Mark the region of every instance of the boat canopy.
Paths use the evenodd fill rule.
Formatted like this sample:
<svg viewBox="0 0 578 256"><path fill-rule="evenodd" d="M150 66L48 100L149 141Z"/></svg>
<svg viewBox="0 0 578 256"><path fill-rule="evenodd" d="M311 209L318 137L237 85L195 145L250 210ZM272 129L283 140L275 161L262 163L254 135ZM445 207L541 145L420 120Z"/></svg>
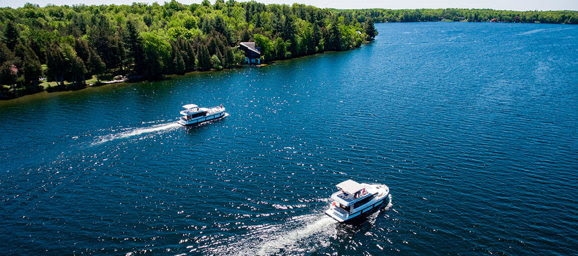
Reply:
<svg viewBox="0 0 578 256"><path fill-rule="evenodd" d="M350 179L336 185L338 189L339 189L344 192L351 195L358 193L360 191L365 189L365 186Z"/></svg>
<svg viewBox="0 0 578 256"><path fill-rule="evenodd" d="M186 109L198 108L199 107L195 104L188 104L181 106Z"/></svg>

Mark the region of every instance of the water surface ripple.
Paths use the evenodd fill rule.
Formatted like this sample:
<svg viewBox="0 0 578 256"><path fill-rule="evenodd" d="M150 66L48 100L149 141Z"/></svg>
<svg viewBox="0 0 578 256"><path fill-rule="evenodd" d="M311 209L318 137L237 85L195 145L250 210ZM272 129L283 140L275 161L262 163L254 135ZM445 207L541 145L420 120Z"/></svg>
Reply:
<svg viewBox="0 0 578 256"><path fill-rule="evenodd" d="M578 244L578 185L578 27L565 25L469 23L407 23L377 25L380 34L373 43L353 51L325 54L276 63L271 66L192 75L165 81L88 89L74 93L0 104L0 250L8 255L131 254L180 255L310 255L468 255L487 254L510 255L573 255ZM323 213L335 184L347 178L390 185L394 206L370 217L364 224L353 226L338 225ZM191 103L208 106L224 104L231 116L216 122L192 129L174 125L181 105Z"/></svg>

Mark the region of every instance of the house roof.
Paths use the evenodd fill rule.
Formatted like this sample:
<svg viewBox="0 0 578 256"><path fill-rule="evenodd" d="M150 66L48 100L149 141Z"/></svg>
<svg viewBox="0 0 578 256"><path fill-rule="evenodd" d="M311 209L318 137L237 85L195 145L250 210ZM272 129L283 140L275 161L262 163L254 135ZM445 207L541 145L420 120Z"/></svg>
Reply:
<svg viewBox="0 0 578 256"><path fill-rule="evenodd" d="M350 179L340 183L337 186L337 188L348 194L355 194L355 193L360 191L365 188L365 186Z"/></svg>
<svg viewBox="0 0 578 256"><path fill-rule="evenodd" d="M261 53L256 47L256 43L254 42L240 42L240 45L243 46L249 50L255 53L260 55Z"/></svg>

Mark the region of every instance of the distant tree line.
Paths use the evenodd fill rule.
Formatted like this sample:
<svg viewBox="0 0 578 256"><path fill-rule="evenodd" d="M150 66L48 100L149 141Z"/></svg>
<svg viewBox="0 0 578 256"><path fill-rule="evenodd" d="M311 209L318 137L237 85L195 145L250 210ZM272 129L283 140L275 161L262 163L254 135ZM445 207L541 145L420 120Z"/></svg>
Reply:
<svg viewBox="0 0 578 256"><path fill-rule="evenodd" d="M480 22L495 22L518 23L544 23L567 24L578 24L578 11L515 11L503 10L481 9L402 9L398 10L380 9L344 10L339 10L344 16L351 16L363 23L366 19L373 19L374 22L418 22L441 21L457 21Z"/></svg>
<svg viewBox="0 0 578 256"><path fill-rule="evenodd" d="M244 53L236 47L240 41L255 41L261 49L263 61L291 58L331 50L345 50L358 47L363 43L374 39L376 32L372 22L359 20L340 12L303 5L267 5L255 2L242 2L218 0L213 4L206 0L199 4L184 5L173 0L162 5L155 3L151 5L137 3L130 5L72 6L54 6L40 7L28 3L22 8L0 8L0 97L12 97L43 90L40 83L50 81L58 85L52 89L65 90L84 87L87 79L109 80L120 75L136 79L158 79L168 74L183 74L190 71L231 68L244 62Z"/></svg>

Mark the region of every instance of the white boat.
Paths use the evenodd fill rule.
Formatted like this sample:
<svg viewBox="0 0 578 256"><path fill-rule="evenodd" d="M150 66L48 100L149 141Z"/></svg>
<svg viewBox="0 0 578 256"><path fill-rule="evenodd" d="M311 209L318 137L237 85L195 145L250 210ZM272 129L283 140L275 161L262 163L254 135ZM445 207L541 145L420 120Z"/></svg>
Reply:
<svg viewBox="0 0 578 256"><path fill-rule="evenodd" d="M352 180L347 180L338 184L337 187L339 191L332 194L330 207L325 213L339 222L347 222L371 213L383 206L389 202L389 189L386 185L358 183Z"/></svg>
<svg viewBox="0 0 578 256"><path fill-rule="evenodd" d="M183 106L184 110L180 111L181 116L178 121L178 123L184 126L199 124L205 122L225 117L225 109L222 105L210 108L205 108L199 107L194 104L188 104Z"/></svg>

